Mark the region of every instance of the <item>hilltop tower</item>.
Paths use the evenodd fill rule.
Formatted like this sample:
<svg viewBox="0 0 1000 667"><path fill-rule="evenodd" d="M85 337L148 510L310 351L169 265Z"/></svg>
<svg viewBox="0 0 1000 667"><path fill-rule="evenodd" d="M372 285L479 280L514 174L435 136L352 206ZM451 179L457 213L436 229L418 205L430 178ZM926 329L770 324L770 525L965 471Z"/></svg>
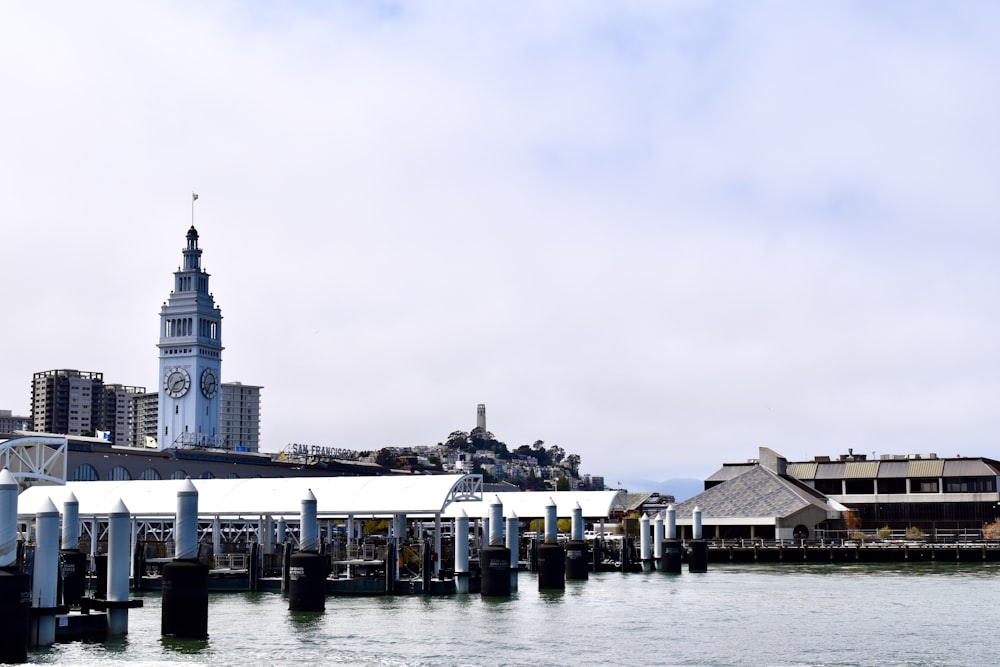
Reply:
<svg viewBox="0 0 1000 667"><path fill-rule="evenodd" d="M209 290L209 274L202 269L197 229L193 225L187 232L181 267L174 273L174 287L160 312L159 367L161 390L159 396L159 422L156 440L160 449L177 445L214 447L220 445L220 399L222 347L221 328L221 311Z"/></svg>
<svg viewBox="0 0 1000 667"><path fill-rule="evenodd" d="M485 404L478 404L477 408L476 429L481 429L484 433L486 430L486 409Z"/></svg>

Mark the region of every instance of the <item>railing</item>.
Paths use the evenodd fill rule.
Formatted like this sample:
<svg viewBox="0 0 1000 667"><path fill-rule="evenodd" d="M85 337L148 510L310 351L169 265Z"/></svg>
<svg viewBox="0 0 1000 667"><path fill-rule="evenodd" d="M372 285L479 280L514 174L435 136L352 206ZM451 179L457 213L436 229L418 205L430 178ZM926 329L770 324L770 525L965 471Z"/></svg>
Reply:
<svg viewBox="0 0 1000 667"><path fill-rule="evenodd" d="M226 553L224 554L216 554L214 560L216 570L248 570L249 555L245 553Z"/></svg>

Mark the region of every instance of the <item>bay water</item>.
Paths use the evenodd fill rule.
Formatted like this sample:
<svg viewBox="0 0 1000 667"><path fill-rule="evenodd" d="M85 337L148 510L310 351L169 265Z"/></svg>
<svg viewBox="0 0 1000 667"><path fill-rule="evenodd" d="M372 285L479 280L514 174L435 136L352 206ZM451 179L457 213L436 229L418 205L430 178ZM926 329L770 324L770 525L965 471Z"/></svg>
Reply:
<svg viewBox="0 0 1000 667"><path fill-rule="evenodd" d="M713 565L706 574L592 573L588 581L567 582L566 590L538 592L535 574L521 572L517 591L508 599L485 599L478 595L424 596L328 597L325 613L290 613L286 597L276 593L212 593L209 600L209 638L204 641L174 640L160 637L160 595L143 593L144 607L130 611L128 637L100 642L68 642L31 652L30 663L48 665L261 665L298 664L385 667L453 665L457 666L742 665L821 666L888 665L892 666L993 665L1000 663L1000 653L992 643L1000 613L1000 564L962 564L939 562L900 565L844 564Z"/></svg>

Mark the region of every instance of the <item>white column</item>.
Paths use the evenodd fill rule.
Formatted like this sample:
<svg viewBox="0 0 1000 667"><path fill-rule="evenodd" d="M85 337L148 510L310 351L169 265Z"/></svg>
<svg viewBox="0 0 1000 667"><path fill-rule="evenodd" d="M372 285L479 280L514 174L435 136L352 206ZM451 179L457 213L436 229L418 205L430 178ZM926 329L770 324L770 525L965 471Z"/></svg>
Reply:
<svg viewBox="0 0 1000 667"><path fill-rule="evenodd" d="M639 521L640 545L640 552L642 564L642 571L650 571L650 560L651 556L650 541L650 524L648 515L642 514Z"/></svg>
<svg viewBox="0 0 1000 667"><path fill-rule="evenodd" d="M557 507L555 502L550 498L549 503L545 506L544 533L544 542L547 544L555 544L558 542Z"/></svg>
<svg viewBox="0 0 1000 667"><path fill-rule="evenodd" d="M318 534L317 511L317 502L315 497L311 490L307 489L306 493L301 502L300 521L300 538L299 551L318 552Z"/></svg>
<svg viewBox="0 0 1000 667"><path fill-rule="evenodd" d="M702 539L702 513L699 507L696 506L693 510L692 515L692 521L693 539L698 540Z"/></svg>
<svg viewBox="0 0 1000 667"><path fill-rule="evenodd" d="M50 498L45 498L36 514L36 546L32 579L32 606L39 608L52 608L56 606L59 568L59 512ZM32 631L33 643L39 646L49 646L55 642L55 616L51 614L35 616L32 620Z"/></svg>
<svg viewBox="0 0 1000 667"><path fill-rule="evenodd" d="M64 550L77 550L79 545L79 502L74 494L71 491L63 503L63 518L61 538L61 548Z"/></svg>
<svg viewBox="0 0 1000 667"><path fill-rule="evenodd" d="M198 555L198 492L190 479L183 480L177 493L177 509L175 517L174 539L175 543L175 559L182 559L189 560L196 559Z"/></svg>
<svg viewBox="0 0 1000 667"><path fill-rule="evenodd" d="M571 526L571 539L575 541L583 541L584 537L584 524L582 514L582 508L578 501L572 511Z"/></svg>
<svg viewBox="0 0 1000 667"><path fill-rule="evenodd" d="M7 567L12 565L16 562L17 536L17 511L18 485L15 479L8 469L4 468L0 473L0 567Z"/></svg>
<svg viewBox="0 0 1000 667"><path fill-rule="evenodd" d="M662 512L656 514L653 526L653 558L658 563L662 563L664 534L664 516Z"/></svg>
<svg viewBox="0 0 1000 667"><path fill-rule="evenodd" d="M107 585L107 601L112 602L124 602L128 600L129 588L131 525L130 513L120 498L109 514L109 543ZM113 608L108 610L108 635L123 635L128 633L128 610L124 608Z"/></svg>
<svg viewBox="0 0 1000 667"><path fill-rule="evenodd" d="M489 546L503 546L504 542L504 534L503 511L502 505L498 497L495 497L495 501L489 506L490 519Z"/></svg>
<svg viewBox="0 0 1000 667"><path fill-rule="evenodd" d="M455 520L454 539L456 593L468 593L469 553L469 518L464 510L460 510Z"/></svg>

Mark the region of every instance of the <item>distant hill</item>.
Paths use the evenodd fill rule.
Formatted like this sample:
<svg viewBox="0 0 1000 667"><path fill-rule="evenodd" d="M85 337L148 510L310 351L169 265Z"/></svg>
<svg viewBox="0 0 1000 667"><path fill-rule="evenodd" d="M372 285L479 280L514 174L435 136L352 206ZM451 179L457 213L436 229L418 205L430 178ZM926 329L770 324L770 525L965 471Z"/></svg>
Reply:
<svg viewBox="0 0 1000 667"><path fill-rule="evenodd" d="M704 491L704 480L692 478L674 478L661 481L657 481L642 479L625 479L621 480L621 486L631 492L655 491L660 493L673 495L678 503L682 502Z"/></svg>

